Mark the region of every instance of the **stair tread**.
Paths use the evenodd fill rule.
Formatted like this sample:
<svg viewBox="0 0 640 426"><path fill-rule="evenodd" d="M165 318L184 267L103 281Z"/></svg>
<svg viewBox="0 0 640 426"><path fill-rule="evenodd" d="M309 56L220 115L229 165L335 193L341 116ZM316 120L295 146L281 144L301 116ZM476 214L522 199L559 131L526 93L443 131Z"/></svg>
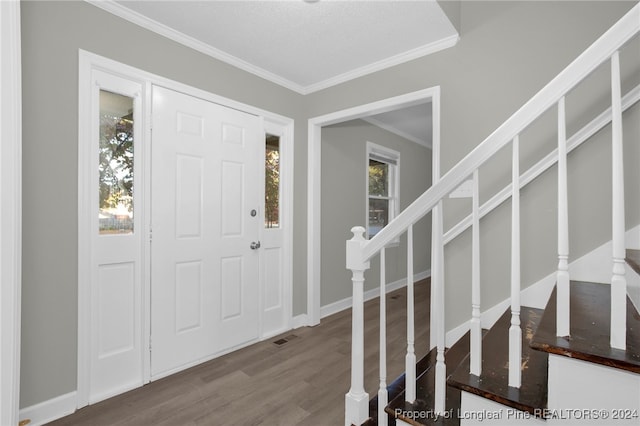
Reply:
<svg viewBox="0 0 640 426"><path fill-rule="evenodd" d="M532 347L538 350L592 362L640 374L640 316L627 296L627 349L623 350L611 348L609 344L610 338L610 317L611 307L610 286L606 284L572 281L570 288L570 302L571 306L570 321L571 337L556 337L556 289L554 289L547 305L540 325L532 342Z"/></svg>
<svg viewBox="0 0 640 426"><path fill-rule="evenodd" d="M398 377L390 384L387 386L388 398L389 402L403 396L406 383L405 378L405 374L403 374ZM416 375L419 377L425 373L431 366L435 364L436 358L436 351L433 350L428 353L416 363ZM370 417L368 421L373 422L373 425L377 423L378 403L378 398L377 394L369 400L369 409ZM395 424L394 420L390 418L389 421L390 426Z"/></svg>
<svg viewBox="0 0 640 426"><path fill-rule="evenodd" d="M489 399L510 407L535 414L536 410L547 407L547 391L548 357L546 353L531 350L529 344L542 316L543 310L522 306L520 314L522 337L521 388L508 387L508 366L509 330L511 319L511 313L508 309L490 330L483 340L483 349L482 372L480 377L470 374L470 364L468 355L448 380L449 385Z"/></svg>
<svg viewBox="0 0 640 426"><path fill-rule="evenodd" d="M393 418L399 418L410 424L417 425L460 425L457 415L460 405L460 390L447 386L446 391L446 410L453 414L446 417L436 417L432 412L434 405L435 373L435 364L436 348L429 353L432 363L426 371L418 377L416 384L416 399L415 403L409 403L404 400L404 391L391 401L385 411ZM445 352L445 361L447 368L447 375L449 375L468 353L470 348L468 331L458 342ZM411 418L401 413L396 415L396 410L403 412L424 413L424 418Z"/></svg>
<svg viewBox="0 0 640 426"><path fill-rule="evenodd" d="M626 261L632 268L636 273L640 274L640 250L631 249L627 249L626 252Z"/></svg>

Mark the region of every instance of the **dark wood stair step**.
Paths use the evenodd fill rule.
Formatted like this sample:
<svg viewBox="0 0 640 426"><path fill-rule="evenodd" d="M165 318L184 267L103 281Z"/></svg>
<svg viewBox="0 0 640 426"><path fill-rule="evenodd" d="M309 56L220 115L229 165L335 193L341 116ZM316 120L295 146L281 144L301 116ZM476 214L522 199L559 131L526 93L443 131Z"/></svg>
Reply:
<svg viewBox="0 0 640 426"><path fill-rule="evenodd" d="M405 374L402 374L387 386L388 397L388 401L392 401L401 395L404 395L404 391L406 383ZM428 353L416 363L416 375L419 376L425 373L431 366L435 364L436 358L436 353L434 349ZM369 401L369 409L370 419L363 425L373 425L377 424L378 414L378 397L377 394ZM388 426L391 426L395 425L395 418L389 417Z"/></svg>
<svg viewBox="0 0 640 426"><path fill-rule="evenodd" d="M610 286L606 284L571 281L570 289L570 337L556 337L556 289L554 289L547 305L540 325L530 345L537 350L587 361L640 374L640 316L627 296L627 346L626 350L615 349L610 347L610 317L611 307Z"/></svg>
<svg viewBox="0 0 640 426"><path fill-rule="evenodd" d="M431 364L428 369L418 377L416 385L416 402L406 403L404 390L391 401L386 410L391 420L397 418L414 425L460 425L457 415L460 405L460 390L447 386L446 393L446 411L455 414L447 417L436 417L433 413L435 391L435 366L436 350L434 349L429 353ZM447 375L451 374L469 352L469 334L468 332L445 352L445 361L447 368ZM406 413L416 413L416 416L407 416Z"/></svg>
<svg viewBox="0 0 640 426"><path fill-rule="evenodd" d="M543 315L543 310L522 306L520 315L522 332L521 388L515 388L508 386L508 372L509 330L511 319L511 313L509 309L498 320L483 339L482 373L480 377L470 374L470 363L468 355L447 381L450 386L466 391L516 409L534 414L547 406L547 392L548 354L533 350L528 346Z"/></svg>

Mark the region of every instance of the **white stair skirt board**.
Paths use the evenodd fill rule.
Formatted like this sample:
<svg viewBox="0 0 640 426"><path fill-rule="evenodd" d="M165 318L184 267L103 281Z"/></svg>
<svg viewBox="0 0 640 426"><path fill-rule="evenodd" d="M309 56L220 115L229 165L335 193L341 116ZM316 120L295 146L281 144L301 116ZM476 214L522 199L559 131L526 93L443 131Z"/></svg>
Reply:
<svg viewBox="0 0 640 426"><path fill-rule="evenodd" d="M320 313L321 319L352 307L352 297L346 298L321 307ZM406 286L407 282L406 278L387 284L386 287L386 294ZM379 289L377 286L374 288L364 292L364 302L371 300L379 296ZM427 270L414 275L414 284L431 276L431 271Z"/></svg>
<svg viewBox="0 0 640 426"><path fill-rule="evenodd" d="M29 426L37 426L42 425L68 415L73 413L76 411L77 401L77 393L74 391L60 396L29 407L24 408L19 411L19 417L20 421L30 419Z"/></svg>
<svg viewBox="0 0 640 426"><path fill-rule="evenodd" d="M549 353L549 380L547 422L548 426L565 425L638 425L640 421L640 375L621 370Z"/></svg>
<svg viewBox="0 0 640 426"><path fill-rule="evenodd" d="M609 283L611 279L612 243L609 241L599 247L570 263L569 267L571 280L591 282ZM521 305L540 309L544 309L556 282L557 272L555 271L549 275L521 291ZM484 311L481 316L482 328L489 329L498 320L510 304L510 298L505 300ZM640 306L640 277L631 269L627 267L627 291L637 310ZM446 337L446 346L450 347L462 337L469 329L469 321L468 321L448 331ZM626 231L627 248L633 248L640 247L640 225Z"/></svg>
<svg viewBox="0 0 640 426"><path fill-rule="evenodd" d="M461 393L461 407L459 413L461 426L480 425L503 426L522 426L548 425L548 423L527 412L522 411L470 393L463 391Z"/></svg>

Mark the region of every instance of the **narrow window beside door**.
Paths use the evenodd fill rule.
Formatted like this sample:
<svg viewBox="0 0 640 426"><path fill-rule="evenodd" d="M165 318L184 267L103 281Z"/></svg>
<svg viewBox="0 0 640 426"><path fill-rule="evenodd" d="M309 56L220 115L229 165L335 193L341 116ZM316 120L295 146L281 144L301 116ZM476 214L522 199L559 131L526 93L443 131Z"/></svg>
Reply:
<svg viewBox="0 0 640 426"><path fill-rule="evenodd" d="M280 228L280 137L267 134L266 137L265 172L265 228Z"/></svg>
<svg viewBox="0 0 640 426"><path fill-rule="evenodd" d="M99 234L131 234L133 230L134 145L133 98L102 90L100 94L99 157Z"/></svg>

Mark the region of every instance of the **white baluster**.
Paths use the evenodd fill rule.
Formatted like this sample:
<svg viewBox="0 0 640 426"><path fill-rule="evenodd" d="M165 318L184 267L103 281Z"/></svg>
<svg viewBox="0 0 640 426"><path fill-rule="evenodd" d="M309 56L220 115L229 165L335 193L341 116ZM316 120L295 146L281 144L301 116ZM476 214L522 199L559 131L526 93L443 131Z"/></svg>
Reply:
<svg viewBox="0 0 640 426"><path fill-rule="evenodd" d="M380 254L380 321L379 325L380 333L379 338L380 342L379 369L380 381L378 395L378 425L385 426L388 424L388 417L385 408L388 403L388 394L386 380L387 371L386 370L386 271L385 248L382 248Z"/></svg>
<svg viewBox="0 0 640 426"><path fill-rule="evenodd" d="M411 224L407 230L407 350L405 368L405 400L408 402L414 402L416 397L416 367L415 342L414 290L413 253L413 227Z"/></svg>
<svg viewBox="0 0 640 426"><path fill-rule="evenodd" d="M511 325L509 331L509 386L519 388L521 384L521 376L522 336L520 316L520 203L520 195L519 148L519 136L516 136L513 141L512 148L512 215L511 280Z"/></svg>
<svg viewBox="0 0 640 426"><path fill-rule="evenodd" d="M437 334L435 331L435 325L438 323L437 314L439 308L437 302L436 288L434 284L434 269L435 257L439 249L434 235L432 235L432 274L430 286L430 335L429 350L434 349L437 345ZM432 186L437 184L440 179L440 142L439 125L438 128L434 128L432 158ZM438 118L434 116L434 120L439 119L439 108L433 107L434 114L438 114ZM432 230L436 229L435 222L435 218L432 214Z"/></svg>
<svg viewBox="0 0 640 426"><path fill-rule="evenodd" d="M472 222L472 316L470 326L470 373L477 376L481 376L482 366L482 334L480 304L481 304L480 283L480 252L479 221L480 217L479 206L479 171L477 168L473 174Z"/></svg>
<svg viewBox="0 0 640 426"><path fill-rule="evenodd" d="M612 165L613 169L612 192L612 221L613 235L612 239L613 251L613 273L611 283L611 327L610 346L619 349L626 349L626 303L627 285L625 275L625 258L626 254L625 239L625 213L623 152L622 119L619 52L615 52L611 59L612 103Z"/></svg>
<svg viewBox="0 0 640 426"><path fill-rule="evenodd" d="M442 200L440 200L432 213L434 227L432 233L432 238L434 242L432 261L432 286L435 286L436 304L435 324L431 324L431 331L436 333L437 352L436 359L435 393L434 410L436 414L444 414L446 410L446 369L444 353L445 347L445 305L444 282L444 258Z"/></svg>
<svg viewBox="0 0 640 426"><path fill-rule="evenodd" d="M349 391L345 396L345 425L361 425L369 418L369 396L364 389L364 285L364 271L369 269L370 263L362 260L362 247L366 242L364 235L365 229L361 227L352 227L353 238L346 243L346 267L352 271L353 295L352 320L352 346L351 369L351 386Z"/></svg>
<svg viewBox="0 0 640 426"><path fill-rule="evenodd" d="M568 205L567 165L566 129L565 106L565 99L563 96L558 103L558 260L557 283L557 336L568 336L570 333L570 280L568 264L569 250Z"/></svg>

